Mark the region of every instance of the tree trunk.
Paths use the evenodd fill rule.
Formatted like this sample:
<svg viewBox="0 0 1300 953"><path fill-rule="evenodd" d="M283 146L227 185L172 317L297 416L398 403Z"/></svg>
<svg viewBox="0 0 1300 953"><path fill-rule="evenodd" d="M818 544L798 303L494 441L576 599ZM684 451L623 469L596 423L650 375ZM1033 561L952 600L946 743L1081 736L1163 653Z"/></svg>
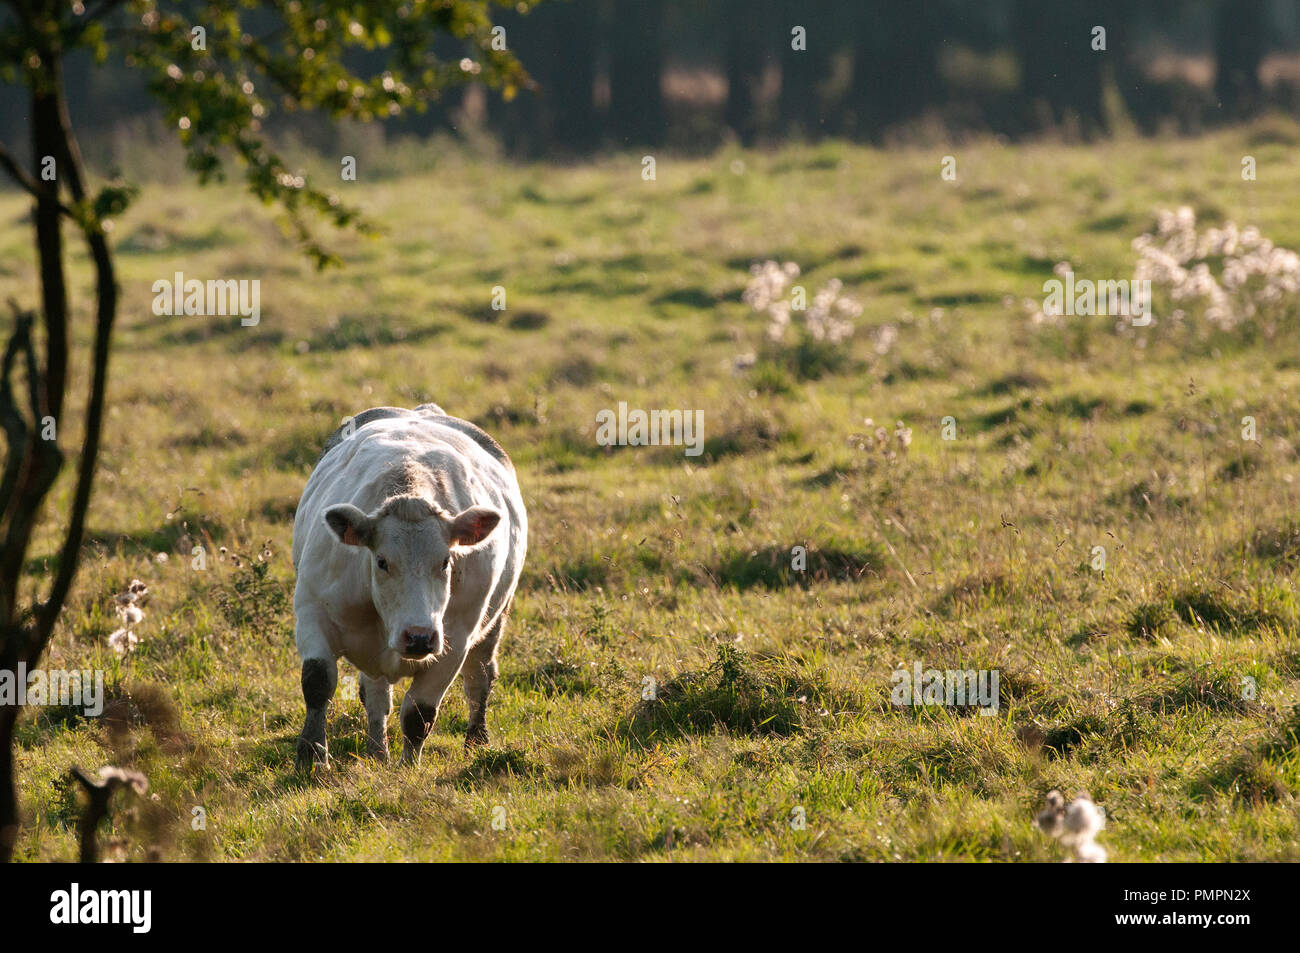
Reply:
<svg viewBox="0 0 1300 953"><path fill-rule="evenodd" d="M892 125L918 117L941 98L943 86L939 71L938 54L945 34L942 20L931 4L922 3L902 8L879 0L861 0L855 11L852 25L853 45L853 69L849 93L852 129L859 137L879 140L883 132Z"/></svg>
<svg viewBox="0 0 1300 953"><path fill-rule="evenodd" d="M812 139L832 131L825 128L826 118L818 87L828 77L840 44L840 32L836 28L834 18L828 15L827 0L811 0L794 11L785 14L775 32L780 43L781 77L779 110L782 136L803 135ZM792 30L796 27L804 27L804 49L794 49Z"/></svg>
<svg viewBox="0 0 1300 953"><path fill-rule="evenodd" d="M662 89L662 73L664 0L637 0L633 3L614 5L610 25L610 82L609 125L619 146L658 145L664 141L665 119Z"/></svg>
<svg viewBox="0 0 1300 953"><path fill-rule="evenodd" d="M1262 88L1259 71L1266 47L1267 18L1264 0L1220 0L1215 15L1215 51L1217 67L1215 89L1224 118L1229 120L1247 118L1262 106Z"/></svg>
<svg viewBox="0 0 1300 953"><path fill-rule="evenodd" d="M25 340L31 421L7 419L8 454L19 455L14 484L0 520L4 530L4 544L0 556L0 631L19 631L18 591L30 539L44 498L59 473L62 461L54 443L41 439L42 418L50 416L60 425L67 370L67 304L61 229L61 211L56 182L44 184L36 200L34 223L46 340L46 361L43 371L36 371L34 355L35 344L18 326L13 333L16 341L21 335ZM48 62L47 74L31 96L34 179L40 184L43 156L53 156L56 162L56 174L66 174L58 100L59 95L57 60ZM6 415L20 414L17 408L4 407Z"/></svg>
<svg viewBox="0 0 1300 953"><path fill-rule="evenodd" d="M552 58L548 71L549 89L544 89L542 94L550 99L553 119L551 131L552 142L563 151L580 154L588 152L597 144L599 129L595 106L597 9L593 0L568 0L549 7L543 5L538 11L550 14Z"/></svg>
<svg viewBox="0 0 1300 953"><path fill-rule="evenodd" d="M727 125L745 147L752 147L757 139L759 126L755 93L761 80L769 46L764 33L769 28L766 5L762 0L728 0L723 21L727 31L725 46L726 75L728 87L724 118Z"/></svg>
<svg viewBox="0 0 1300 953"><path fill-rule="evenodd" d="M1015 0L1012 13L1012 39L1021 70L1021 90L1024 115L1024 131L1056 127L1064 123L1074 125L1085 138L1107 131L1104 101L1106 66L1113 58L1121 58L1127 42L1125 25L1132 20L1127 7L1107 0L1083 10L1061 0ZM1108 30L1105 50L1093 50L1093 28L1099 25Z"/></svg>
<svg viewBox="0 0 1300 953"><path fill-rule="evenodd" d="M31 537L44 501L62 466L62 456L53 440L43 439L44 417L53 417L57 431L66 427L62 415L67 379L67 303L61 231L60 187L65 185L73 201L84 208L88 203L81 157L67 111L57 49L42 50L43 73L32 81L33 162L36 172L35 240L39 261L46 348L45 368L38 368L26 317L20 314L7 351L0 389L0 411L8 437L6 479L13 471L12 492L3 514L4 545L0 555L0 666L15 672L20 661L30 669L38 666L68 594L77 569L101 436L111 335L116 313L117 291L111 253L99 222L88 217L79 220L96 272L96 322L90 390L85 413L84 433L71 512L47 598L36 607L29 625L18 605L19 589ZM11 860L17 836L19 817L13 757L14 729L19 712L18 706L3 706L0 717L0 861ZM20 351L25 358L31 421L27 423L12 397L10 371ZM39 172L47 155L56 161L56 182L44 183Z"/></svg>

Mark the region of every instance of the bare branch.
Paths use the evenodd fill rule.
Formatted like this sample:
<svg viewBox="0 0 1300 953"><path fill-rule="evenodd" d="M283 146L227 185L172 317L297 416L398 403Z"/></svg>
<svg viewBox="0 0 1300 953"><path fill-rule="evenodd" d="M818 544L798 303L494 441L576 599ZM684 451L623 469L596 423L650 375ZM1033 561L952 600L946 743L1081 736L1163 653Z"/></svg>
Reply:
<svg viewBox="0 0 1300 953"><path fill-rule="evenodd" d="M81 223L96 271L96 330L94 346L92 379L85 415L85 429L72 508L64 541L59 553L56 575L46 600L39 606L35 635L30 652L32 664L37 661L50 637L76 573L101 439L110 352L110 339L116 315L118 292L112 259L106 237L95 220ZM67 173L66 180L74 200L81 204L85 199L82 158L63 96L59 96L57 104L59 141Z"/></svg>
<svg viewBox="0 0 1300 953"><path fill-rule="evenodd" d="M41 184L18 165L2 142L0 145L0 168L4 169L19 185L35 199L40 200L44 194L47 198L52 192L43 188ZM75 220L72 210L62 203L58 203L59 210L64 215Z"/></svg>
<svg viewBox="0 0 1300 953"><path fill-rule="evenodd" d="M4 502L0 518L0 528L4 531L3 546L0 553L0 622L16 619L18 575L34 523L38 503L57 474L59 458L52 447L41 445L36 439L14 396L12 382L13 368L20 355L24 358L33 419L39 422L41 384L31 332L34 315L18 310L15 305L15 329L7 344L0 369L0 424L6 433L7 447L4 472L0 480L0 497Z"/></svg>
<svg viewBox="0 0 1300 953"><path fill-rule="evenodd" d="M11 379L13 366L19 353L31 351L30 329L35 315L20 310L15 302L10 301L15 315L15 328L7 344L0 369L0 426L5 432L7 443L4 471L0 481L0 500L4 501L4 511L0 513L0 527L8 523L7 512L15 498L14 491L22 461L28 433L27 421L19 409L14 398Z"/></svg>
<svg viewBox="0 0 1300 953"><path fill-rule="evenodd" d="M0 166L26 191L35 198L40 198L43 189L17 162L4 144L0 142Z"/></svg>

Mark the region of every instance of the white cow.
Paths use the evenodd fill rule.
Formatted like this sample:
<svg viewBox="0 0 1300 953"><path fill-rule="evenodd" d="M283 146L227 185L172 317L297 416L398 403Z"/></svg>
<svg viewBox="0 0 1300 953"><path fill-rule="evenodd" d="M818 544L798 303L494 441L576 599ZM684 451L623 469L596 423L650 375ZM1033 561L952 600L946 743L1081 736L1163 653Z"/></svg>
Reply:
<svg viewBox="0 0 1300 953"><path fill-rule="evenodd" d="M361 671L359 690L368 718L368 753L383 761L388 755L386 720L392 709L392 683L402 677L414 678L402 702L403 759L416 762L450 684L461 670L470 711L466 745L487 743L486 702L498 670L495 654L526 555L527 520L513 465L499 444L477 427L428 403L413 411L388 407L365 410L330 437L304 491L295 517L294 540L296 642L302 661L302 687L308 715L296 751L300 769L328 763L325 712L337 684L337 659L344 656Z"/></svg>

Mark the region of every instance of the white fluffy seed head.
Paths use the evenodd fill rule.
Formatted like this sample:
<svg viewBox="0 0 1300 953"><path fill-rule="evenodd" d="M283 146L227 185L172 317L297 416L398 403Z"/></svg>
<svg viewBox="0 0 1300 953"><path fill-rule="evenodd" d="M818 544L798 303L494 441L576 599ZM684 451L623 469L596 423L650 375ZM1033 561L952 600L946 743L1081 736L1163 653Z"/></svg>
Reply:
<svg viewBox="0 0 1300 953"><path fill-rule="evenodd" d="M1068 805L1060 791L1052 790L1046 797L1044 807L1035 818L1035 825L1047 835L1059 840L1073 854L1066 862L1095 863L1105 863L1107 858L1107 851L1096 842L1096 837L1105 827L1105 814L1091 799L1087 793L1080 793Z"/></svg>

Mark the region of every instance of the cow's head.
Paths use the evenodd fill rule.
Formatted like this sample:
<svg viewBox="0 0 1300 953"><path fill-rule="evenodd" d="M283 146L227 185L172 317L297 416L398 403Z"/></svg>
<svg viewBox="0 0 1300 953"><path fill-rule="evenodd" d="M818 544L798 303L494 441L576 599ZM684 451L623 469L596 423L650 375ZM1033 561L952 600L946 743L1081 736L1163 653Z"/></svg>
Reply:
<svg viewBox="0 0 1300 953"><path fill-rule="evenodd" d="M452 516L419 497L395 497L369 515L347 502L329 507L323 516L342 544L364 548L371 563L371 596L384 625L389 650L404 658L418 659L441 654L444 646L443 615L450 599L451 561L457 554L483 543L499 522L502 514L490 507L474 506Z"/></svg>

